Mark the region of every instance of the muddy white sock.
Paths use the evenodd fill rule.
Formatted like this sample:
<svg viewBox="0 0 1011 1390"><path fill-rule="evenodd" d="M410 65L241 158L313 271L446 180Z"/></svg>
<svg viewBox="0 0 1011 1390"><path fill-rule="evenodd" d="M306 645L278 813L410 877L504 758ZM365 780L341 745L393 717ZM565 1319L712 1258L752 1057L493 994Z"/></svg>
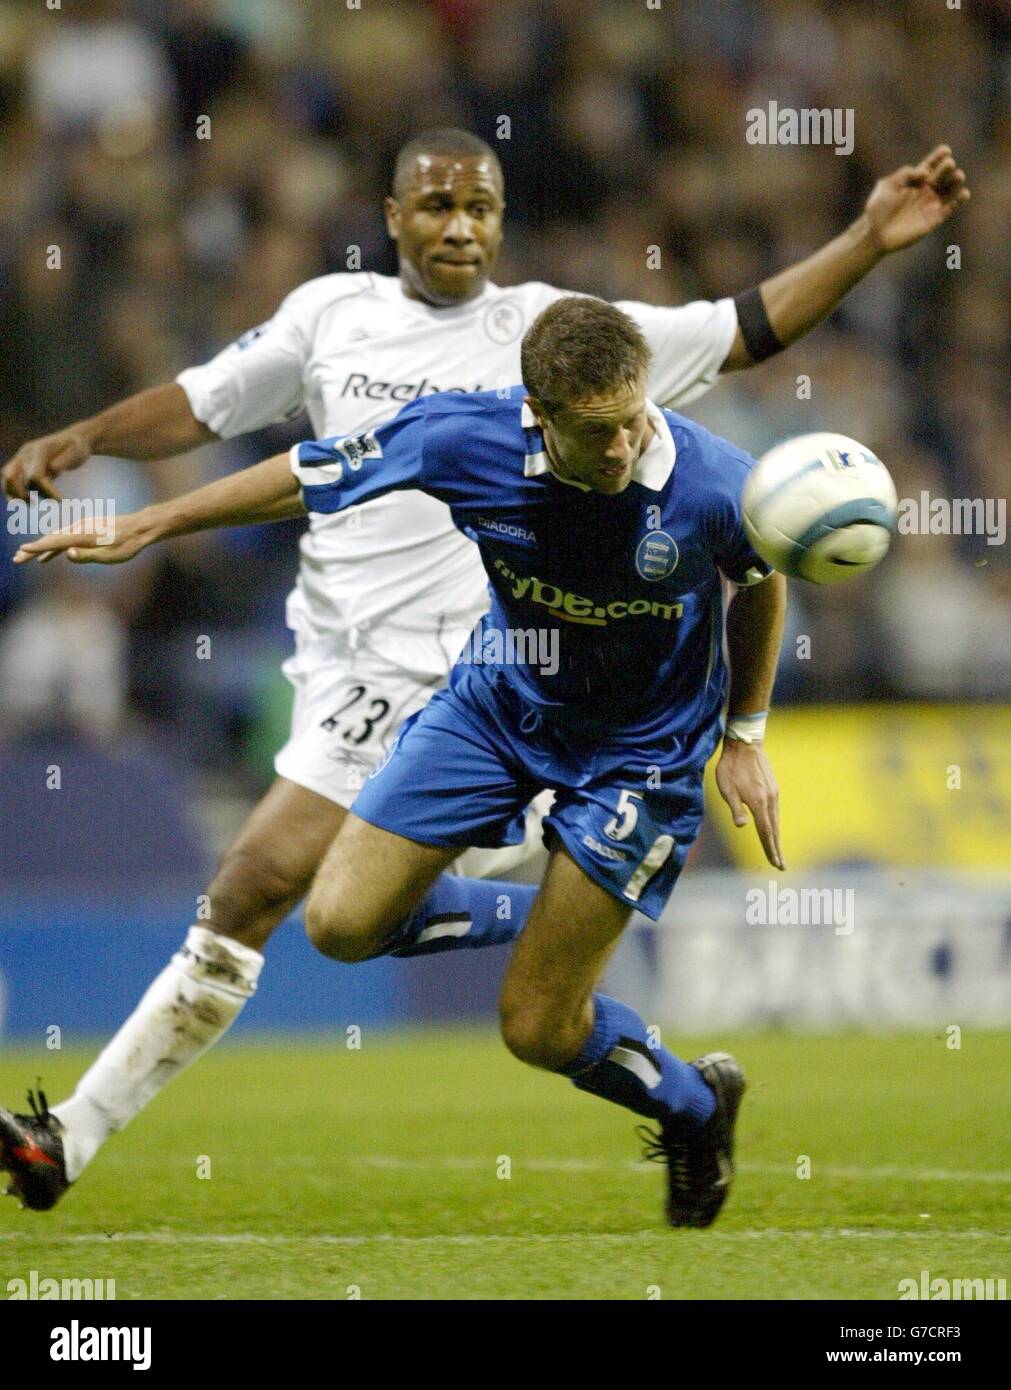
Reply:
<svg viewBox="0 0 1011 1390"><path fill-rule="evenodd" d="M63 1140L68 1180L74 1181L110 1134L123 1128L167 1083L223 1036L254 992L264 959L260 952L195 924L172 960L150 986L136 1008L82 1078L71 1098L51 1108L64 1129Z"/></svg>

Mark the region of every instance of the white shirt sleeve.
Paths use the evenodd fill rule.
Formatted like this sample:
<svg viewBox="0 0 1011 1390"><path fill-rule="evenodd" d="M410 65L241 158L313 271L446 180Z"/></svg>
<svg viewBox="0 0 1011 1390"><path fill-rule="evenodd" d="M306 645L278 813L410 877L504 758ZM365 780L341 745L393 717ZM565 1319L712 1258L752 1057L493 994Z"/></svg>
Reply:
<svg viewBox="0 0 1011 1390"><path fill-rule="evenodd" d="M715 381L734 341L738 325L736 308L731 298L714 301L695 301L679 307L665 307L630 301L618 302L615 306L634 318L643 331L653 353L648 382L648 397L658 404L670 407L685 405L704 393Z"/></svg>
<svg viewBox="0 0 1011 1390"><path fill-rule="evenodd" d="M304 375L321 306L334 298L353 277L336 275L305 283L285 298L273 318L249 331L202 366L186 369L175 380L185 390L195 417L225 439L293 418L304 407Z"/></svg>

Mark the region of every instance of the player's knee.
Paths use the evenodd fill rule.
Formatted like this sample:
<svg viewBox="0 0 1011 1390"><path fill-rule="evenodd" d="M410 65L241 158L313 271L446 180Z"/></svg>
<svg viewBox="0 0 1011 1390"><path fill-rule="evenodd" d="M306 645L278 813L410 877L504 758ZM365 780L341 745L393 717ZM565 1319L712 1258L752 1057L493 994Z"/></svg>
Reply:
<svg viewBox="0 0 1011 1390"><path fill-rule="evenodd" d="M371 958L378 953L377 935L360 916L340 905L335 906L317 894L312 894L306 906L305 917L305 929L311 944L323 955L343 963L357 963Z"/></svg>
<svg viewBox="0 0 1011 1390"><path fill-rule="evenodd" d="M515 1057L529 1065L549 1070L556 1070L571 1061L580 1051L582 1039L577 1030L567 1026L555 1016L532 1007L504 1003L500 1015L501 1033L506 1046Z"/></svg>

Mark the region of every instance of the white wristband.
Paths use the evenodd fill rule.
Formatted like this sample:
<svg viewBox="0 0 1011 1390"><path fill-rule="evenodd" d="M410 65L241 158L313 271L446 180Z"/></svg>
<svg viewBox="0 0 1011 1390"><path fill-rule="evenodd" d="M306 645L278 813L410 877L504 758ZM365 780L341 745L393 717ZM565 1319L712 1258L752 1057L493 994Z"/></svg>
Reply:
<svg viewBox="0 0 1011 1390"><path fill-rule="evenodd" d="M728 716L725 731L725 738L747 744L756 744L763 740L765 733L768 715L768 711L756 713Z"/></svg>

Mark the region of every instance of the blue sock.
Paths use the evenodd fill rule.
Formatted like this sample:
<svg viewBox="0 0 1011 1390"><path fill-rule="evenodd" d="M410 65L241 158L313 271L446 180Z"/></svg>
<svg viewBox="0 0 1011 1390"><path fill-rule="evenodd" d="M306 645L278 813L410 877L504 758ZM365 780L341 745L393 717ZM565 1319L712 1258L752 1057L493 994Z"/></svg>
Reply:
<svg viewBox="0 0 1011 1390"><path fill-rule="evenodd" d="M426 955L447 950L484 947L513 941L522 929L537 891L537 886L494 880L481 880L444 874L438 879L421 904L395 932L386 950L395 957Z"/></svg>
<svg viewBox="0 0 1011 1390"><path fill-rule="evenodd" d="M663 1121L683 1114L701 1126L715 1110L715 1095L697 1070L661 1046L650 1045L646 1027L636 1011L622 1002L601 994L594 994L595 1015L593 1029L581 1053L559 1071L571 1077L576 1086L655 1120Z"/></svg>

